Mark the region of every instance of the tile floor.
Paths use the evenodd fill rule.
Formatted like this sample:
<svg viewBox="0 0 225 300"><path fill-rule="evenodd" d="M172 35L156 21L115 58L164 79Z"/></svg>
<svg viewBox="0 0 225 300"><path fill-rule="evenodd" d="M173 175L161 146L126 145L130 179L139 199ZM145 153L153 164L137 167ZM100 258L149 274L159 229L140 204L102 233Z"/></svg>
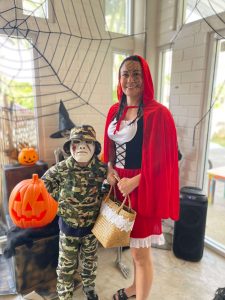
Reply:
<svg viewBox="0 0 225 300"><path fill-rule="evenodd" d="M195 263L182 260L175 257L172 251L152 248L152 252L154 263L154 282L149 300L212 300L214 296L215 290L219 287L225 287L225 258L221 257L205 247L203 257L200 262ZM116 256L116 249L107 249L99 248L99 266L97 280L97 289L102 300L111 300L114 292L118 289L129 285L132 280L132 273L127 280L116 266L115 262ZM125 250L122 255L122 260L130 269L132 265L130 254L130 250ZM74 300L83 300L85 299L80 288L74 292ZM24 298L20 295L15 296L1 296L0 299L9 300L20 300Z"/></svg>

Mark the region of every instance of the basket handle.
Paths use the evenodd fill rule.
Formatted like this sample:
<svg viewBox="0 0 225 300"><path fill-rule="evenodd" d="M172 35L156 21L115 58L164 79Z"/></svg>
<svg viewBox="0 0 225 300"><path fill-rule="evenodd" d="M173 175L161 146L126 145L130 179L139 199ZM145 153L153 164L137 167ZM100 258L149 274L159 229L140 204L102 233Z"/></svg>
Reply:
<svg viewBox="0 0 225 300"><path fill-rule="evenodd" d="M128 205L129 209L132 209L131 204L131 202L129 194L128 195L124 197L124 199L118 209L119 212L123 207L125 205L127 198L128 200ZM110 188L110 189L107 195L104 200L106 202L108 201L110 196L112 192L112 189L114 189L114 196L115 194L115 187L111 185ZM117 180L119 179L117 178L116 178Z"/></svg>
<svg viewBox="0 0 225 300"><path fill-rule="evenodd" d="M130 211L132 209L131 204L130 196L128 194L125 198L124 196L124 199L117 211L119 213L125 204L125 203L128 198L128 206Z"/></svg>
<svg viewBox="0 0 225 300"><path fill-rule="evenodd" d="M129 209L132 209L131 204L131 202L129 194L126 196L125 197L121 205L118 210L119 211L122 209L125 204L127 199L128 199L128 205ZM114 174L115 179L119 182L121 180L118 174Z"/></svg>

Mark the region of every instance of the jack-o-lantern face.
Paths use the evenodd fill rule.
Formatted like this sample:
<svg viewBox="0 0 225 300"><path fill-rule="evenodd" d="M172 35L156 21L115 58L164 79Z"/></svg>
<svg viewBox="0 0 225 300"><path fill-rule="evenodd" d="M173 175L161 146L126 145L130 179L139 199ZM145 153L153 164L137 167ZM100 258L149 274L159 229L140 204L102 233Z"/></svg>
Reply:
<svg viewBox="0 0 225 300"><path fill-rule="evenodd" d="M23 165L31 165L35 164L38 160L38 155L34 148L23 148L19 154L18 157L18 162Z"/></svg>
<svg viewBox="0 0 225 300"><path fill-rule="evenodd" d="M32 179L23 180L15 186L10 195L9 202L9 213L14 224L19 227L23 228L36 227L40 227L44 226L48 224L53 220L56 215L58 204L49 194L46 189L43 180L39 179L37 174L33 174Z"/></svg>

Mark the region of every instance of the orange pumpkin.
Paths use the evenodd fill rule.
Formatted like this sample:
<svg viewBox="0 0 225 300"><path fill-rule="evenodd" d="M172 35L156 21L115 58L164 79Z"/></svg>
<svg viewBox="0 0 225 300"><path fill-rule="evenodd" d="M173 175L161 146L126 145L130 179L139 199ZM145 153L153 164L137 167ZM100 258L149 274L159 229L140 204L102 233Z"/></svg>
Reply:
<svg viewBox="0 0 225 300"><path fill-rule="evenodd" d="M10 195L9 202L9 213L14 224L21 228L40 227L44 226L48 224L53 220L56 215L58 204L51 196L47 191L44 184L43 180L39 179L37 174L33 174L31 179L23 180L16 185L12 191Z"/></svg>
<svg viewBox="0 0 225 300"><path fill-rule="evenodd" d="M19 154L18 157L18 162L23 165L31 165L35 164L38 160L38 155L35 149L33 148L23 148Z"/></svg>

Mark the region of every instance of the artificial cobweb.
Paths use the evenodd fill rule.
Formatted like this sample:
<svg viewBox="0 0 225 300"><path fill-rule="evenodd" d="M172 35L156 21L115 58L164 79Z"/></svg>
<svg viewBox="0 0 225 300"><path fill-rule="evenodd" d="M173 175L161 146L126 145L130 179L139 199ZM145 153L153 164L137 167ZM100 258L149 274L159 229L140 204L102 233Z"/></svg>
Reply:
<svg viewBox="0 0 225 300"><path fill-rule="evenodd" d="M29 115L29 108L25 113L21 106L14 103L21 103L25 98L27 107L36 102L37 118L51 116L58 113L58 107L59 101L68 102L70 110L87 105L96 112L104 116L103 112L96 107L92 98L109 50L113 40L119 38L124 39L130 36L113 35L105 29L105 19L103 5L100 0L65 0L48 0L25 1L32 7L25 12L22 1L11 0L7 1L0 0L0 26L1 30L0 43L0 76L2 97L1 102L2 109L1 120L11 120L13 129L13 135L18 137L17 128L21 134L22 128L32 127L28 121L34 119L34 113ZM53 106L49 113L43 113L45 107ZM23 88L29 90L24 94L20 95ZM30 83L30 88L24 85L26 81ZM43 104L43 99L47 99L47 104ZM45 8L48 3L48 16ZM144 33L136 33L135 35L144 35ZM20 92L16 91L19 84ZM43 17L38 17L39 13ZM26 134L24 131L24 139Z"/></svg>
<svg viewBox="0 0 225 300"><path fill-rule="evenodd" d="M49 11L52 11L51 16L47 18L45 14L44 7L45 1L38 5L34 11L30 11L30 15L24 15L22 7L18 6L17 1L8 1L8 8L1 11L1 25L2 29L5 34L5 39L1 41L0 47L5 47L12 52L15 51L23 58L22 62L13 58L14 54L10 59L10 67L13 71L12 62L18 74L12 73L7 75L13 80L14 77L20 77L21 72L25 76L33 75L33 84L35 87L33 95L37 98L52 95L59 95L64 102L76 99L76 106L87 105L92 106L91 99L97 81L101 71L113 38L109 32L102 29L105 28L105 20L102 5L100 1L77 1L67 0L65 6L65 1L59 0L57 1L49 1ZM17 42L17 47L10 48L10 42L12 45L14 37L23 39L23 43L26 43L26 47L21 47L21 42ZM43 11L44 18L33 17L38 9ZM3 80L3 84L10 88L10 83ZM26 69L29 62L33 70ZM30 55L31 51L34 56Z"/></svg>

